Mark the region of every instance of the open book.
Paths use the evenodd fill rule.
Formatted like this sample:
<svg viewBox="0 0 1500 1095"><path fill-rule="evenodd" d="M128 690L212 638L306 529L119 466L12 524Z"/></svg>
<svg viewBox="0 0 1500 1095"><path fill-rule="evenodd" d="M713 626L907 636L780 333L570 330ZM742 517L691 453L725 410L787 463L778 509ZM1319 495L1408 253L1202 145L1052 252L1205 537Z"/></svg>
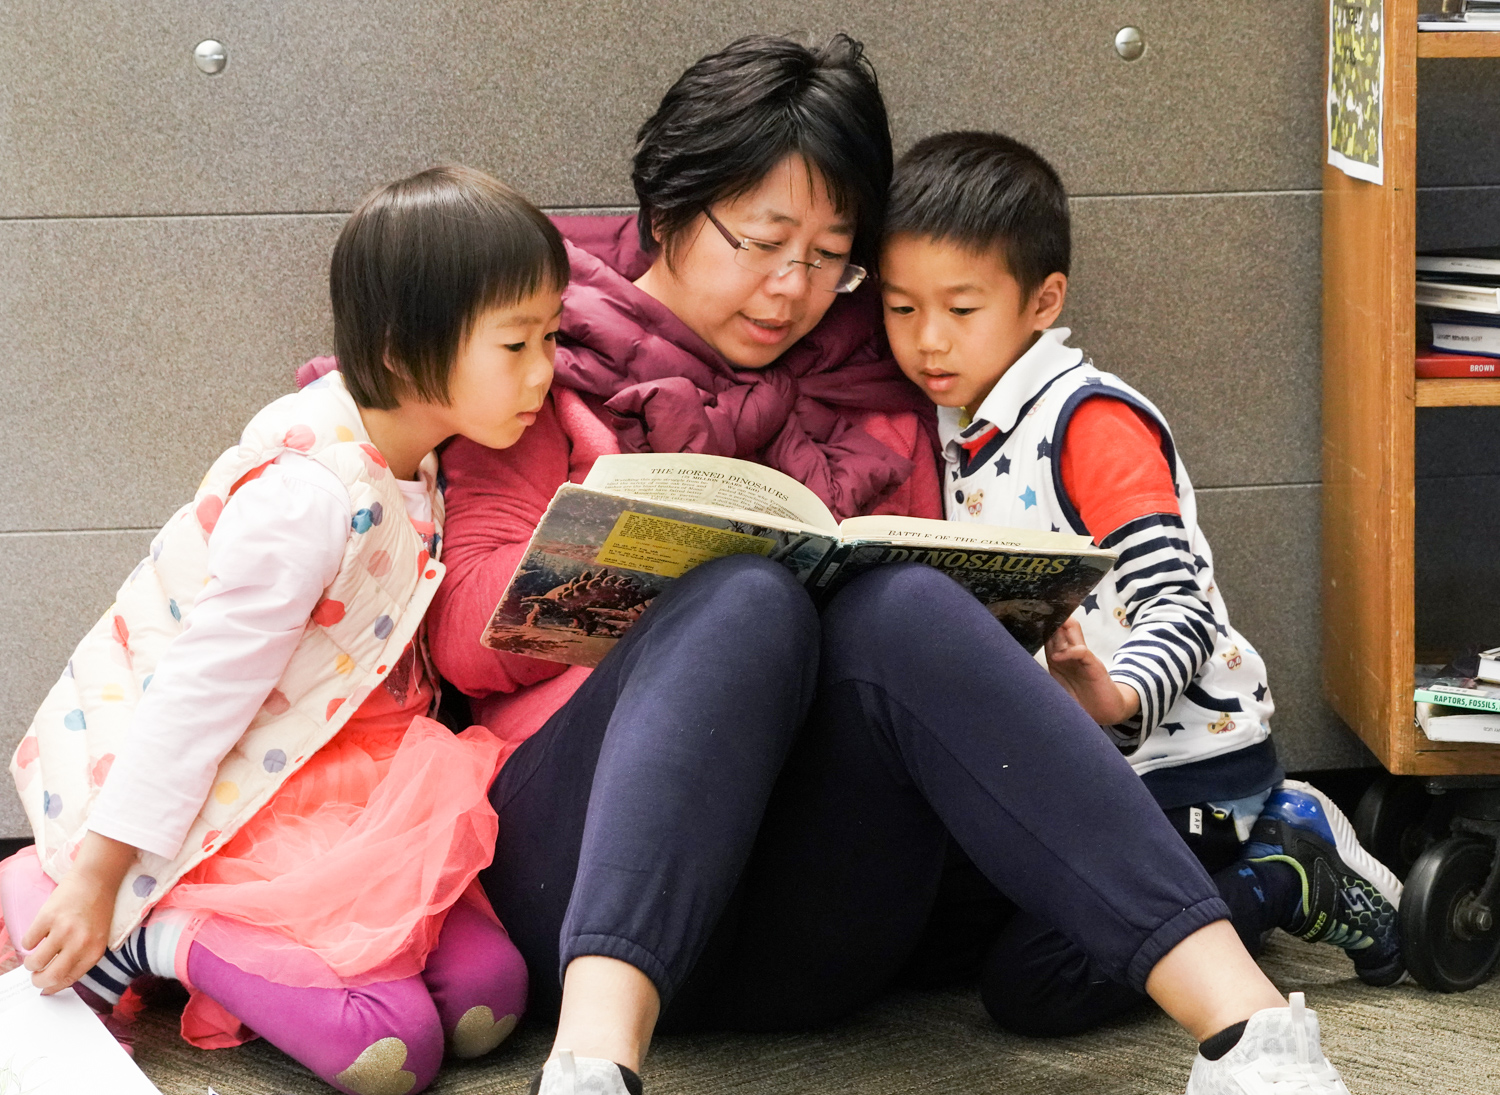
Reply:
<svg viewBox="0 0 1500 1095"><path fill-rule="evenodd" d="M722 457L676 454L631 454L600 457L582 484L563 484L553 498L480 641L490 648L578 665L595 665L670 582L698 564L732 554L757 554L783 564L820 602L869 567L903 561L923 562L949 574L988 607L1028 651L1034 653L1112 567L1116 554L1097 548L1084 536L891 516L857 517L838 522L812 490L780 472L752 462Z"/></svg>

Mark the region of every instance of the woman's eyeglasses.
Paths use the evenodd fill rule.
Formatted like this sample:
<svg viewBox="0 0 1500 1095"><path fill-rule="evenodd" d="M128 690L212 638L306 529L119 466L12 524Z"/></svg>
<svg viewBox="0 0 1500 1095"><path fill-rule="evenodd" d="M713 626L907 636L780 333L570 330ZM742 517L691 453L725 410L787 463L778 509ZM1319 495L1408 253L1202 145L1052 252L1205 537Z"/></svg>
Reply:
<svg viewBox="0 0 1500 1095"><path fill-rule="evenodd" d="M809 283L815 287L836 293L848 293L854 291L866 278L867 272L862 266L847 262L816 260L810 262L788 255L786 246L735 236L705 207L705 216L736 251L735 262L743 268L761 276L785 277L797 266L805 267Z"/></svg>

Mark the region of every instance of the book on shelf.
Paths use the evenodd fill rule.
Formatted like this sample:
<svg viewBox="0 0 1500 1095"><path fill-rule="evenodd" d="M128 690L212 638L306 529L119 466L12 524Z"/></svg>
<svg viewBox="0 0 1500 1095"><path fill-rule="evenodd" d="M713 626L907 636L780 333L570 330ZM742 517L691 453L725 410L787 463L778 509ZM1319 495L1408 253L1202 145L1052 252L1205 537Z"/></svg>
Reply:
<svg viewBox="0 0 1500 1095"><path fill-rule="evenodd" d="M1442 11L1435 13L1418 14L1418 26L1420 31L1450 31L1500 29L1500 0L1444 0Z"/></svg>
<svg viewBox="0 0 1500 1095"><path fill-rule="evenodd" d="M1420 306L1487 314L1500 315L1500 285L1491 286L1459 283L1429 278L1416 281L1416 303Z"/></svg>
<svg viewBox="0 0 1500 1095"><path fill-rule="evenodd" d="M1428 348L1418 350L1416 357L1416 376L1425 379L1448 378L1490 379L1500 376L1500 358L1468 353L1462 354L1446 352Z"/></svg>
<svg viewBox="0 0 1500 1095"><path fill-rule="evenodd" d="M1500 357L1500 316L1476 312L1419 309L1419 339L1436 350L1448 353Z"/></svg>
<svg viewBox="0 0 1500 1095"><path fill-rule="evenodd" d="M1416 256L1416 269L1419 274L1469 276L1500 279L1500 247L1480 247L1457 250L1439 250L1421 253Z"/></svg>
<svg viewBox="0 0 1500 1095"><path fill-rule="evenodd" d="M1419 727L1430 740L1442 742L1500 743L1500 713L1472 710L1444 705L1419 702L1416 706L1416 720Z"/></svg>
<svg viewBox="0 0 1500 1095"><path fill-rule="evenodd" d="M821 602L865 570L890 563L919 562L945 572L978 599L1033 654L1077 608L1114 563L1116 553L1095 547L1086 536L892 516L854 517L838 523L815 493L794 479L757 463L715 456L650 453L600 456L583 483L559 486L480 639L492 649L580 665L596 665L671 581L701 563L732 554L758 554L784 566Z"/></svg>
<svg viewBox="0 0 1500 1095"><path fill-rule="evenodd" d="M1414 700L1418 703L1425 703L1500 714L1500 686L1470 677L1452 677L1448 676L1426 677L1419 672L1414 693Z"/></svg>

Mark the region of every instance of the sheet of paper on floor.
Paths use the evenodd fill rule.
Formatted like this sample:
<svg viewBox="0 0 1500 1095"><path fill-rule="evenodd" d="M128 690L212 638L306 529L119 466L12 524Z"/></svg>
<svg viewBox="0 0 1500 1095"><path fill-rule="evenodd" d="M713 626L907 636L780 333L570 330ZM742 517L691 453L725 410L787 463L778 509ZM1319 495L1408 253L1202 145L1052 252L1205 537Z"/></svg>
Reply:
<svg viewBox="0 0 1500 1095"><path fill-rule="evenodd" d="M114 1095L160 1095L159 1091L143 1074L91 1010L71 989L46 997L31 983L31 973L20 967L0 977L0 1095L88 1095L106 1091Z"/></svg>

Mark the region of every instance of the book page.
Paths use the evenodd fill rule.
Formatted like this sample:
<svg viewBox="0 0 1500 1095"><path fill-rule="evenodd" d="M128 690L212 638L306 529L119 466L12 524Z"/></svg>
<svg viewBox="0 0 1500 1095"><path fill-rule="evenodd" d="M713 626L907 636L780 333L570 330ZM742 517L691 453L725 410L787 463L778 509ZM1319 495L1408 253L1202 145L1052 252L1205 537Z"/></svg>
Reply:
<svg viewBox="0 0 1500 1095"><path fill-rule="evenodd" d="M45 997L31 982L31 973L22 966L0 977L0 1095L73 1095L80 1092L108 1092L112 1095L161 1095L158 1089L148 1080L88 1006L70 989Z"/></svg>
<svg viewBox="0 0 1500 1095"><path fill-rule="evenodd" d="M1067 552L1073 554L1111 554L1095 547L1089 537L1074 534L896 516L871 516L846 519L838 528L843 541L886 541L958 548L972 547L1005 550Z"/></svg>
<svg viewBox="0 0 1500 1095"><path fill-rule="evenodd" d="M599 456L582 485L588 489L654 501L691 506L708 506L770 515L833 533L838 525L827 508L811 490L785 474L749 461L697 454L662 454L643 453Z"/></svg>

